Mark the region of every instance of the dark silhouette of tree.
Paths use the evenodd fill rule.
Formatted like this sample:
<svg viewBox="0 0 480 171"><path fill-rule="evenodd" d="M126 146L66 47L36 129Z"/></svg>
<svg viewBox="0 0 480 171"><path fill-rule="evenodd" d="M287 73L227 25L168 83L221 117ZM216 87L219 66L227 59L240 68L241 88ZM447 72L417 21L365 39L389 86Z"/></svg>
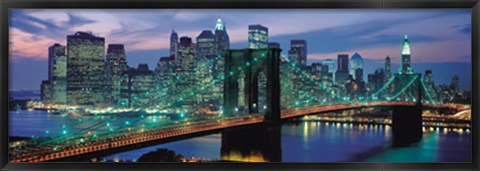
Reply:
<svg viewBox="0 0 480 171"><path fill-rule="evenodd" d="M139 162L183 162L185 158L184 157L183 155L179 154L178 155L173 151L168 149L160 148L162 149L158 149L155 151L150 152L143 155L136 161Z"/></svg>

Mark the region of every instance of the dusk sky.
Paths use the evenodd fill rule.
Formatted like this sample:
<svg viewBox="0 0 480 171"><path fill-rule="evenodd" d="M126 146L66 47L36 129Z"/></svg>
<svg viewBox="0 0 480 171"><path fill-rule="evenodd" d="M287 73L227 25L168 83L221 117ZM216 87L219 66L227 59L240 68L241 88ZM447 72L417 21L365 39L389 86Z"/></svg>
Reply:
<svg viewBox="0 0 480 171"><path fill-rule="evenodd" d="M140 63L148 63L150 69L154 69L159 58L168 54L170 32L174 29L180 36L188 36L195 40L202 30L213 30L218 16L224 21L230 38L231 48L247 48L248 24L260 24L269 28L269 42L280 42L284 54L286 55L291 39L306 39L308 46L308 59L309 63L329 58L336 60L338 54L350 54L359 53L365 60L364 76L383 66L384 58L388 55L392 58L393 72L396 72L401 58L403 35L408 33L412 53L411 57L413 70L423 74L426 69L432 69L436 84L449 84L454 74L459 75L462 89L471 89L471 9L452 9L390 10L315 9L298 10L292 9L222 10L218 9L152 10L148 9L128 10L94 10L74 9L70 10L56 9L31 9L27 10L10 10L10 89L39 89L41 81L47 78L47 61L48 47L55 43L66 45L66 36L79 31L91 31L96 35L105 37L106 44L115 43L126 44L128 66L136 66Z"/></svg>

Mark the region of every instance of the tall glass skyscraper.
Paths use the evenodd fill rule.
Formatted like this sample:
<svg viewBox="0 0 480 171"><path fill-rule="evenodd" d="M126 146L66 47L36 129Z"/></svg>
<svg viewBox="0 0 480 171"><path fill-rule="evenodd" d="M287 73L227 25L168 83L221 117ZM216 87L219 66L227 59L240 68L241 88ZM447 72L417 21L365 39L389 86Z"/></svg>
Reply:
<svg viewBox="0 0 480 171"><path fill-rule="evenodd" d="M65 52L65 46L56 43L49 47L48 66L49 67L48 76L50 88L51 102L58 104L65 104L67 101L67 83L66 79L67 75L67 58Z"/></svg>
<svg viewBox="0 0 480 171"><path fill-rule="evenodd" d="M91 33L83 32L79 32L67 36L67 103L74 105L93 105L103 103L107 94L106 93L106 82L104 53L105 39L102 37L97 37Z"/></svg>
<svg viewBox="0 0 480 171"><path fill-rule="evenodd" d="M356 72L357 69L362 69L362 73L363 71L363 65L364 65L362 56L357 53L355 53L351 58L349 62L349 71L350 75L354 76L354 79L362 79L363 81L363 78L356 78L357 75ZM363 74L364 73L360 74L363 75Z"/></svg>
<svg viewBox="0 0 480 171"><path fill-rule="evenodd" d="M258 24L259 25L249 25L248 38L248 48L253 49L259 49L268 48L268 28Z"/></svg>

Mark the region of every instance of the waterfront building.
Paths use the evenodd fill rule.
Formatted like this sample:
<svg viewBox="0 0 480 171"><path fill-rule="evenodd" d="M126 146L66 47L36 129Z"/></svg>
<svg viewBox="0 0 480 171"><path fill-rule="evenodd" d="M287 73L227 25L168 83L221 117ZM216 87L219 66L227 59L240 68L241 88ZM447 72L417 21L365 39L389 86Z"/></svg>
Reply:
<svg viewBox="0 0 480 171"><path fill-rule="evenodd" d="M65 104L67 101L67 63L67 58L65 52L65 46L56 43L48 48L48 66L49 68L48 73L48 77L50 88L51 98L51 102L57 104Z"/></svg>
<svg viewBox="0 0 480 171"><path fill-rule="evenodd" d="M50 81L48 80L44 80L41 82L40 91L40 97L43 104L47 104L51 103L51 90Z"/></svg>
<svg viewBox="0 0 480 171"><path fill-rule="evenodd" d="M95 105L104 103L107 96L107 92L106 90L108 82L106 77L104 55L105 51L104 47L105 43L105 39L86 32L79 32L67 36L67 103L73 105Z"/></svg>

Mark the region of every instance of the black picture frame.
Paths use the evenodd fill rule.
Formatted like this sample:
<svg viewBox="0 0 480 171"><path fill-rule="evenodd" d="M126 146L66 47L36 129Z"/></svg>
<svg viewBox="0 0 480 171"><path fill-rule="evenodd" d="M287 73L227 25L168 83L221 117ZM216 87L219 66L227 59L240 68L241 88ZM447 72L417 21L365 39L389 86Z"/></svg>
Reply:
<svg viewBox="0 0 480 171"><path fill-rule="evenodd" d="M480 36L478 34L480 4L478 0L0 0L1 20L0 51L2 57L0 61L1 72L0 76L2 81L0 96L1 121L0 142L0 170L20 170L24 171L31 170L39 171L44 170L149 170L173 170L177 171L186 170L240 170L244 171L261 170L290 170L301 171L314 170L318 171L325 170L362 170L366 171L379 170L399 171L410 170L475 170L479 169L479 153L478 149L480 132L478 128L480 121L478 117L479 111L479 81L480 75L479 71L480 61L478 61ZM245 9L264 8L298 8L302 9L343 8L360 8L364 9L393 8L471 8L472 22L471 42L472 48L472 125L472 163L8 163L8 124L9 64L9 9L15 8L75 8L79 9L94 8L117 8L121 9L158 8L180 8L184 9L195 8L241 8Z"/></svg>

